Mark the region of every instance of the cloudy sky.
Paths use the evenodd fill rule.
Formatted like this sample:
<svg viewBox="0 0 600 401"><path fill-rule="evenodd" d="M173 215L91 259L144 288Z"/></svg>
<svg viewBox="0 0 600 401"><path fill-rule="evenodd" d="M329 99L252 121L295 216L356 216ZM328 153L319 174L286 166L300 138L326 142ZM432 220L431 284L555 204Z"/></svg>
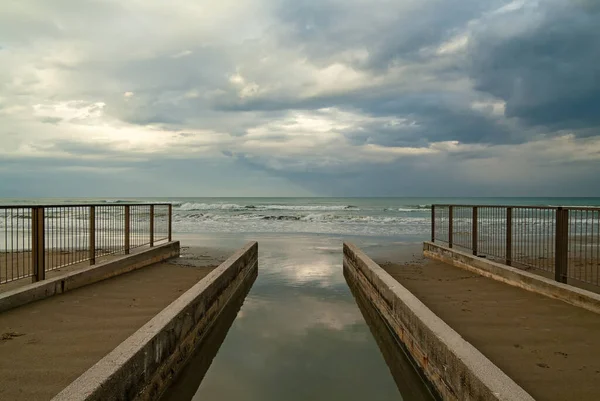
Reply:
<svg viewBox="0 0 600 401"><path fill-rule="evenodd" d="M3 0L0 5L0 196L428 196L519 196L600 196L600 3L596 0L186 0L171 1L149 0Z"/></svg>

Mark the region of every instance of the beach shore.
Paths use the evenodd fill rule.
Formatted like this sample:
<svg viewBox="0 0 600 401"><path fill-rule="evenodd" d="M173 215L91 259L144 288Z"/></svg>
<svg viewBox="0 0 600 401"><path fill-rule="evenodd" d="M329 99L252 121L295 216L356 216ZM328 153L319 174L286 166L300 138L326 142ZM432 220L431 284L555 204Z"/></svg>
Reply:
<svg viewBox="0 0 600 401"><path fill-rule="evenodd" d="M183 248L181 257L168 262L154 265L37 302L0 314L0 400L46 400L50 399L179 296L211 271L227 257L226 251L206 248Z"/></svg>
<svg viewBox="0 0 600 401"><path fill-rule="evenodd" d="M595 399L600 389L600 362L597 357L600 352L600 315L585 310L574 306L498 282L439 262L418 258L420 260L392 262L388 260L377 260L380 265L435 313L534 397L540 400L552 400Z"/></svg>

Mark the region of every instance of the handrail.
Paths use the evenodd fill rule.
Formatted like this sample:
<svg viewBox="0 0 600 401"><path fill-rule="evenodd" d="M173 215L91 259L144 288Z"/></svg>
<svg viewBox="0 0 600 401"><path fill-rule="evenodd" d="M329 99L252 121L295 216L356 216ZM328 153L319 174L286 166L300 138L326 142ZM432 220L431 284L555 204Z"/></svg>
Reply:
<svg viewBox="0 0 600 401"><path fill-rule="evenodd" d="M555 280L563 283L572 280L600 287L600 207L568 206L486 205L434 204L431 208L431 240L447 243L450 248L455 246L470 250L477 256L490 257L508 265L526 269L536 269L552 274Z"/></svg>
<svg viewBox="0 0 600 401"><path fill-rule="evenodd" d="M172 203L88 203L84 204L41 205L12 205L0 206L0 284L32 276L33 282L45 279L46 272L88 261L91 266L101 257L120 253L127 254L133 249L145 246L154 246L157 242L172 241Z"/></svg>
<svg viewBox="0 0 600 401"><path fill-rule="evenodd" d="M481 204L433 204L432 207L446 207L450 206L459 207L476 207L499 208L507 208L509 207L515 209L557 209L559 208L573 210L600 210L600 206L555 206L533 205L513 205Z"/></svg>
<svg viewBox="0 0 600 401"><path fill-rule="evenodd" d="M173 205L173 203L166 202L160 203L138 203L140 202L134 203L120 202L118 203L90 203L74 204L70 203L66 204L18 204L4 205L0 204L0 209L22 208L41 207L47 208L58 207L78 207L101 206L151 206L149 205L166 206Z"/></svg>

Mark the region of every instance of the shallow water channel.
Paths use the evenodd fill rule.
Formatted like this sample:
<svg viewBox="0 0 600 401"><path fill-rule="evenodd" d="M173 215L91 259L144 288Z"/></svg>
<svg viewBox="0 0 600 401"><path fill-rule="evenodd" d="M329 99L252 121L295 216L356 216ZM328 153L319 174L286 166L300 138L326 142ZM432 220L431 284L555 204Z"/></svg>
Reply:
<svg viewBox="0 0 600 401"><path fill-rule="evenodd" d="M427 389L400 350L391 348L392 341L388 335L379 337L376 343L374 335L381 331L382 324L373 322L364 306L360 309L345 280L342 269L342 238L330 236L286 235L221 235L207 234L181 237L182 245L234 249L251 240L259 240L259 270L258 277L246 297L238 300L223 316L207 342L164 396L162 400L335 400L367 400L432 399ZM374 243L374 238L356 238L350 240L364 247L371 254L405 247L408 252L418 251L418 247L394 244L387 238L388 244ZM385 360L377 342L384 344L388 354ZM386 360L394 365L387 366Z"/></svg>

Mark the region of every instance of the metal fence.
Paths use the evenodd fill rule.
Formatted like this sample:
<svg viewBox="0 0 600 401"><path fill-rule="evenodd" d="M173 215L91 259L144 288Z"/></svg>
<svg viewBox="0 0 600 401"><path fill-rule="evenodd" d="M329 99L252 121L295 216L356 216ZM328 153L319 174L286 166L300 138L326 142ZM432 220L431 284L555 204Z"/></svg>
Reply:
<svg viewBox="0 0 600 401"><path fill-rule="evenodd" d="M432 205L432 241L446 242L450 247L455 246L471 250L476 255L501 261L505 264L525 269L535 269L553 274L556 281L565 283L570 279L598 286L600 281L600 208L569 207L496 206L480 205Z"/></svg>
<svg viewBox="0 0 600 401"><path fill-rule="evenodd" d="M127 254L133 249L145 246L151 246L160 241L172 241L172 204L155 204L87 205L14 206L0 206L0 284L32 276L33 281L44 280L45 272L88 261L92 266L98 257L123 253Z"/></svg>

